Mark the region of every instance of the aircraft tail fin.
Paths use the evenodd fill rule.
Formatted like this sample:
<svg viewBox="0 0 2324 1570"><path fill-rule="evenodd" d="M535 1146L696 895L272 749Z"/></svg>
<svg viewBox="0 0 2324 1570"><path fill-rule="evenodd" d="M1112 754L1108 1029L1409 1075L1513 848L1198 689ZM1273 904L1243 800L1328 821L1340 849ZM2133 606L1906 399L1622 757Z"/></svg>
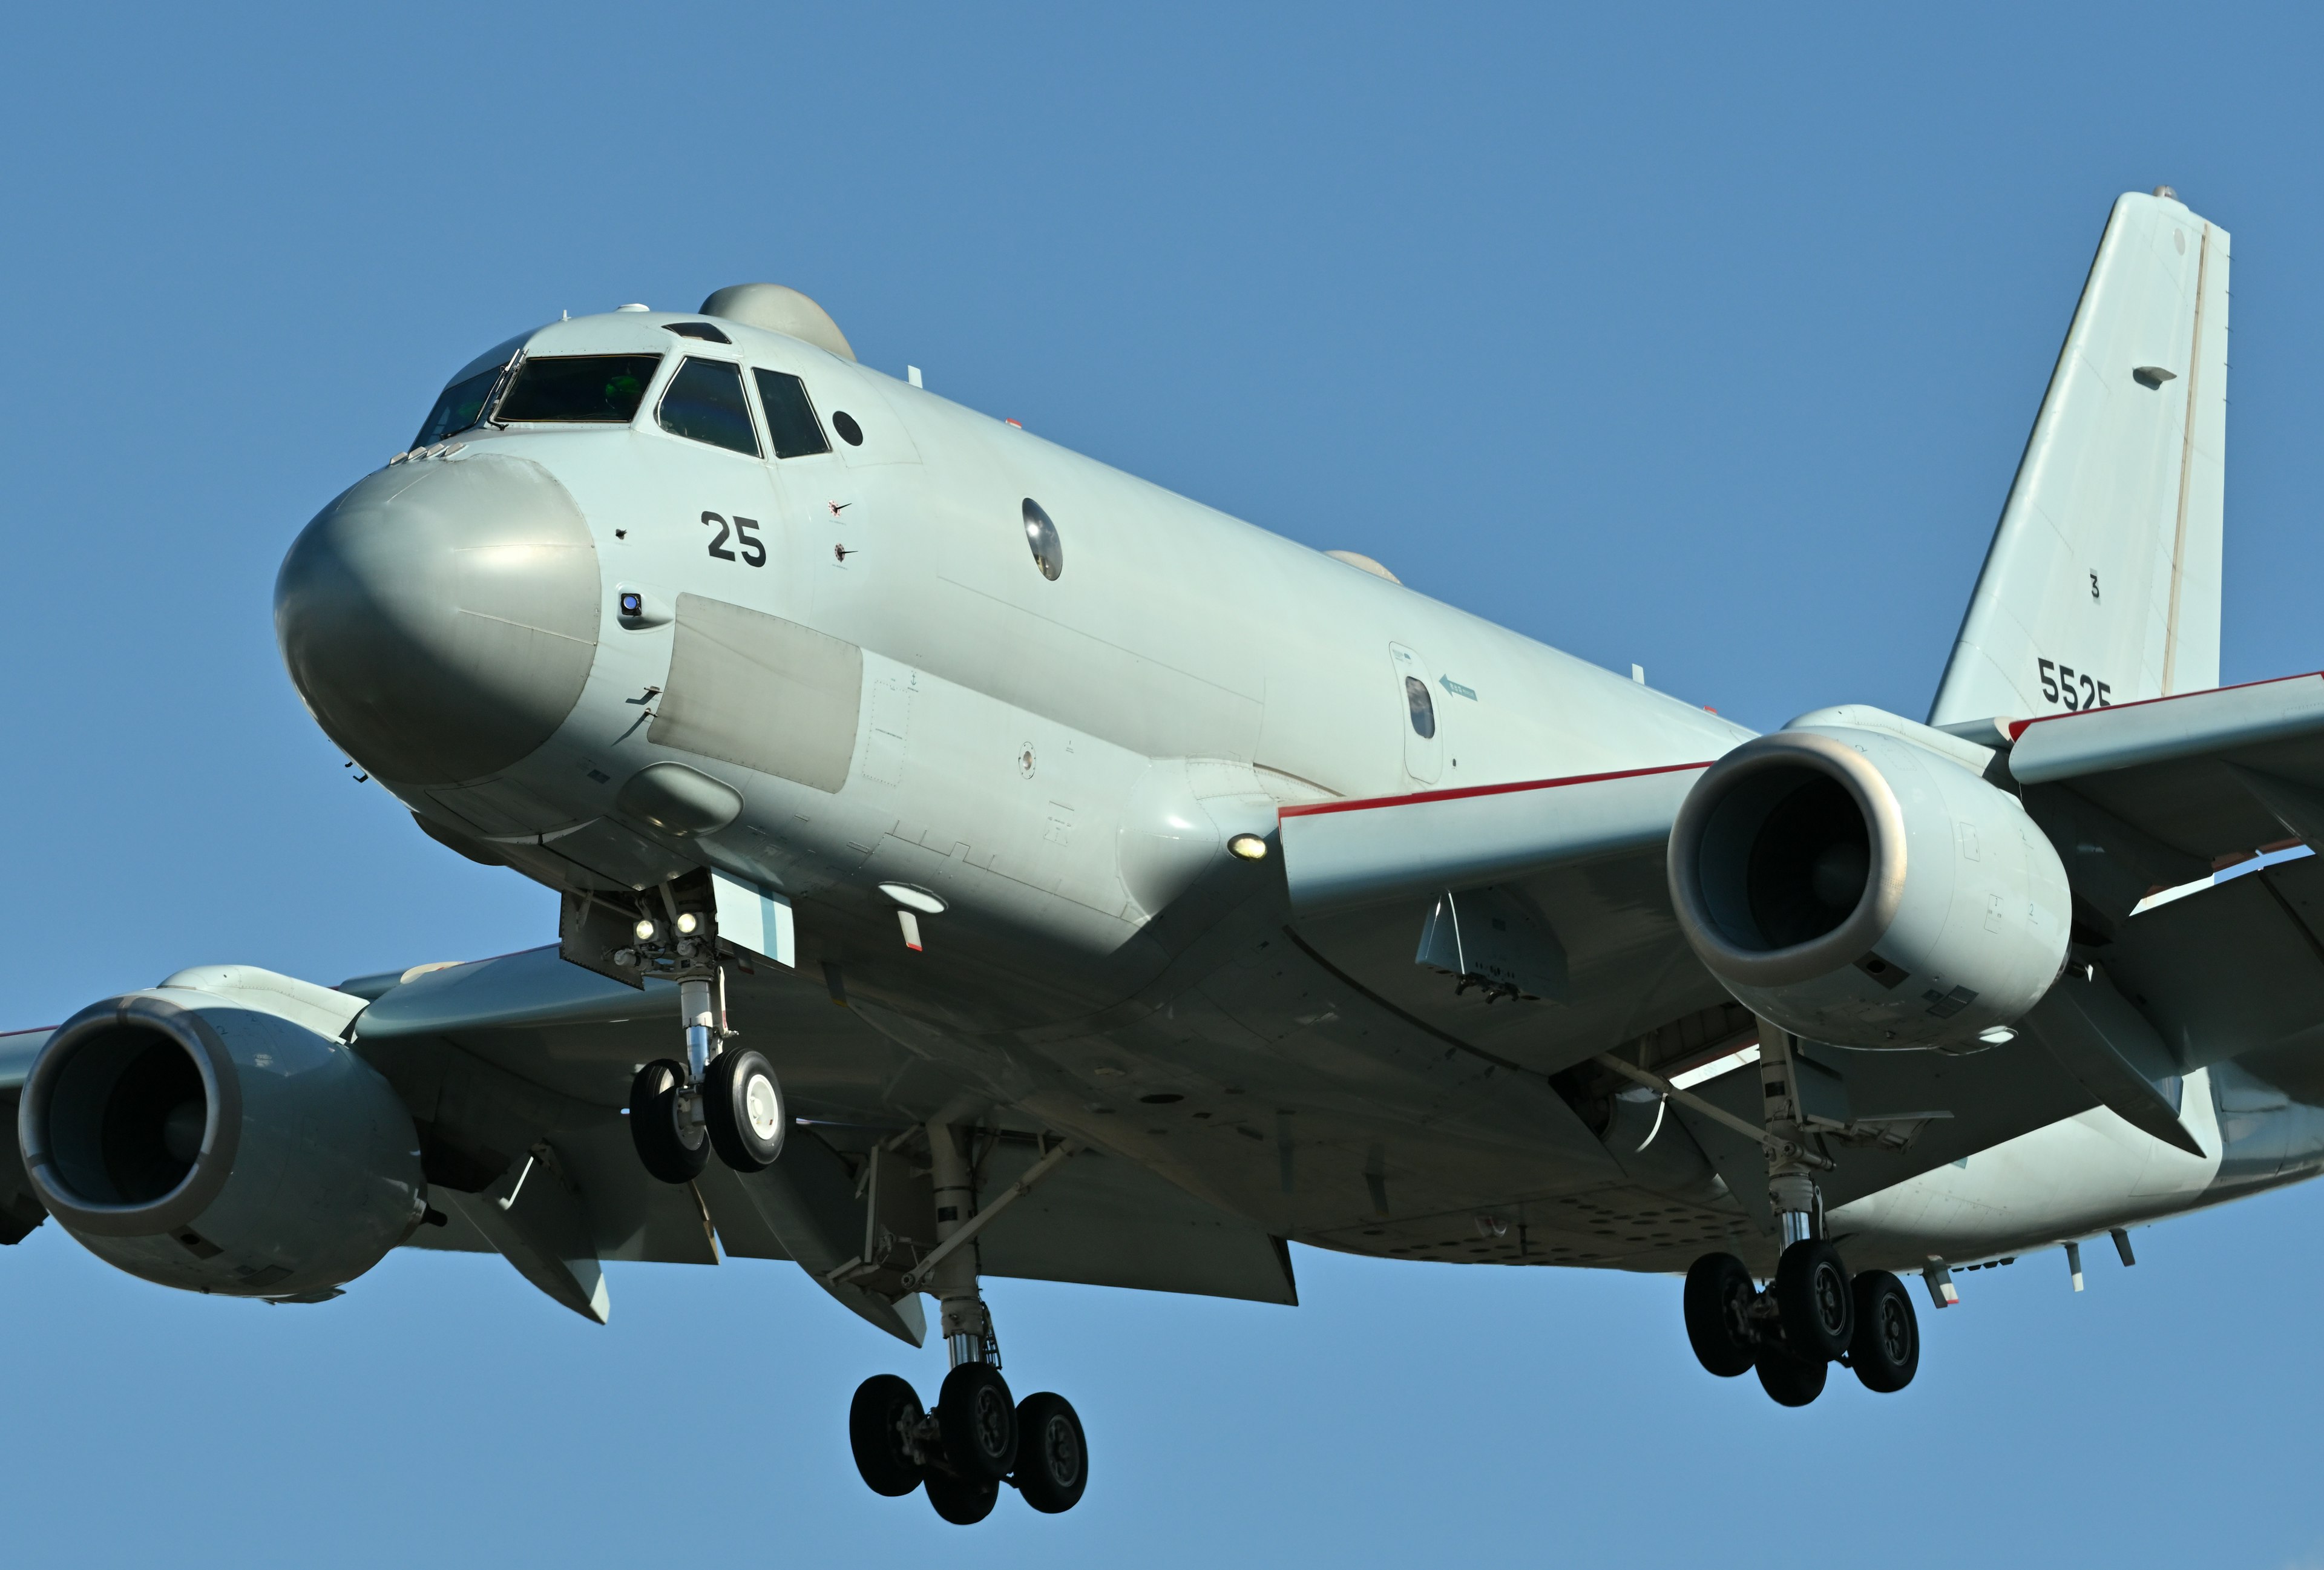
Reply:
<svg viewBox="0 0 2324 1570"><path fill-rule="evenodd" d="M2003 716L2021 718L2208 688L2218 685L2224 457L2228 320L2228 236L2161 188L2154 195L2126 194L2116 201L1930 715L1932 725L1958 725Z"/></svg>

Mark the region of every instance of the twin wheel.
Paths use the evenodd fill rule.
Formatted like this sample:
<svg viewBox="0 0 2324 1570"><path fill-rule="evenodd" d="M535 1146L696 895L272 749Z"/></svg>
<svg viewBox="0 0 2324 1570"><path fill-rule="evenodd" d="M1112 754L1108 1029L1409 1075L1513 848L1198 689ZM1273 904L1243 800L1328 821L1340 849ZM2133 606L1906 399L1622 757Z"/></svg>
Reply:
<svg viewBox="0 0 2324 1570"><path fill-rule="evenodd" d="M757 1051L728 1049L711 1059L699 1085L692 1084L686 1066L670 1058L644 1064L632 1082L628 1120L641 1161L653 1177L669 1184L688 1184L704 1170L713 1148L726 1166L742 1172L758 1172L772 1165L781 1152L788 1120L782 1093L769 1061Z"/></svg>
<svg viewBox="0 0 2324 1570"><path fill-rule="evenodd" d="M954 1367L943 1381L936 1411L925 1412L913 1386L896 1375L876 1375L858 1388L850 1411L850 1441L860 1473L874 1492L899 1498L923 1488L932 1507L942 1519L958 1525L974 1524L992 1511L1002 1483L1015 1487L1028 1504L1042 1513L1062 1513L1079 1502L1086 1484L1086 1449L1082 1426L1070 1402L1052 1392L1039 1392L1014 1403L997 1367L972 1361Z"/></svg>
<svg viewBox="0 0 2324 1570"><path fill-rule="evenodd" d="M1775 1279L1763 1293L1740 1259L1724 1253L1703 1255L1687 1271L1683 1300L1686 1328L1694 1353L1707 1371L1724 1378L1755 1371L1769 1397L1785 1407L1804 1407L1821 1394L1832 1362L1849 1368L1868 1389L1883 1393L1900 1391L1917 1372L1920 1347L1915 1309L1901 1279L1886 1270L1868 1270L1850 1277L1831 1242L1810 1237L1790 1244L1780 1256Z"/></svg>

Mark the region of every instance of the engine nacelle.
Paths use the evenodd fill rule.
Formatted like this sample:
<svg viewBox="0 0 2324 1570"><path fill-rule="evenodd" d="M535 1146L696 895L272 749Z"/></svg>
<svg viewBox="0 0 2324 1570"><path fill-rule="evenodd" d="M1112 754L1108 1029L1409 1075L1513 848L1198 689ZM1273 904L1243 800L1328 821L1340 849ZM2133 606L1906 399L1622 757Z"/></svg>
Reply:
<svg viewBox="0 0 2324 1570"><path fill-rule="evenodd" d="M2069 882L2055 849L2016 799L1947 752L1978 753L1938 732L1906 740L1920 726L1875 711L1837 710L1805 718L1870 718L1880 725L1804 725L1747 743L1715 763L1689 793L1674 827L1667 865L1673 899L1684 934L1707 967L1747 1006L1784 1029L1811 1039L1849 1047L1972 1049L1998 1039L2046 993L2063 967L2071 919Z"/></svg>
<svg viewBox="0 0 2324 1570"><path fill-rule="evenodd" d="M161 1285L216 1294L278 1298L323 1294L372 1268L425 1215L425 1188L413 1121L391 1085L343 1043L298 1021L315 1015L300 994L337 995L268 973L214 967L86 1008L56 1030L33 1063L22 1094L18 1132L26 1171L39 1198L69 1233L108 1263ZM181 984L216 978L253 984L205 990ZM347 1018L361 1002L346 998Z"/></svg>

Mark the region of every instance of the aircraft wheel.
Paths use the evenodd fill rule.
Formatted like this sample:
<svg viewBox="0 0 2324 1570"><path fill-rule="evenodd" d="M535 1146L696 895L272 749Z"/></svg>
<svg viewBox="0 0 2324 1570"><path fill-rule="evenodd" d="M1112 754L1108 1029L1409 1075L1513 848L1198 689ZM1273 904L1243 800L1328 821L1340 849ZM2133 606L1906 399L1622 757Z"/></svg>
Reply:
<svg viewBox="0 0 2324 1570"><path fill-rule="evenodd" d="M1757 1294L1756 1285L1742 1261L1729 1254L1710 1253L1697 1260L1687 1272L1683 1299L1685 1327L1694 1353L1707 1372L1724 1378L1738 1376L1753 1368L1756 1338L1748 1319L1748 1310Z"/></svg>
<svg viewBox="0 0 2324 1570"><path fill-rule="evenodd" d="M772 1165L780 1154L789 1121L782 1092L768 1059L754 1050L727 1050L712 1061L706 1074L703 1089L704 1114L711 1143L724 1164L740 1172L757 1172Z"/></svg>
<svg viewBox="0 0 2324 1570"><path fill-rule="evenodd" d="M1754 1366L1766 1393L1778 1404L1794 1408L1809 1405L1823 1391L1830 1366L1823 1360L1802 1361L1782 1348L1771 1346L1763 1348Z"/></svg>
<svg viewBox="0 0 2324 1570"><path fill-rule="evenodd" d="M1016 1408L1000 1371L986 1362L962 1363L949 1371L940 1389L936 1417L949 1467L965 1480L996 1483L1015 1470L1019 1445Z"/></svg>
<svg viewBox="0 0 2324 1570"><path fill-rule="evenodd" d="M926 1491L930 1505L942 1519L955 1525L973 1525L985 1519L991 1511L997 1501L1000 1485L996 1480L981 1478L963 1479L932 1470L926 1479Z"/></svg>
<svg viewBox="0 0 2324 1570"><path fill-rule="evenodd" d="M1915 1308L1902 1280L1884 1270L1858 1273L1853 1283L1855 1325L1849 1361L1860 1381L1869 1390L1882 1393L1899 1392L1912 1381L1917 1371L1920 1347Z"/></svg>
<svg viewBox="0 0 2324 1570"><path fill-rule="evenodd" d="M706 1166L710 1148L702 1128L681 1116L680 1094L686 1076L682 1065L664 1058L643 1065L632 1081L629 1107L631 1131L640 1159L651 1177L673 1185L689 1184Z"/></svg>
<svg viewBox="0 0 2324 1570"><path fill-rule="evenodd" d="M1042 1513L1063 1513L1079 1501L1086 1486L1086 1453L1084 1431L1073 1407L1060 1395L1044 1391L1028 1397L1015 1408L1019 1446L1013 1478L1028 1505Z"/></svg>
<svg viewBox="0 0 2324 1570"><path fill-rule="evenodd" d="M1794 1357L1803 1361L1834 1360L1849 1351L1854 1328L1854 1303L1847 1272L1835 1248L1823 1239L1809 1238L1793 1243L1781 1254L1773 1288L1787 1346Z"/></svg>
<svg viewBox="0 0 2324 1570"><path fill-rule="evenodd" d="M865 1381L854 1394L849 1415L849 1436L854 1461L864 1482L874 1492L889 1497L901 1497L918 1489L929 1475L912 1445L911 1434L925 1414L913 1386L898 1376L881 1373Z"/></svg>

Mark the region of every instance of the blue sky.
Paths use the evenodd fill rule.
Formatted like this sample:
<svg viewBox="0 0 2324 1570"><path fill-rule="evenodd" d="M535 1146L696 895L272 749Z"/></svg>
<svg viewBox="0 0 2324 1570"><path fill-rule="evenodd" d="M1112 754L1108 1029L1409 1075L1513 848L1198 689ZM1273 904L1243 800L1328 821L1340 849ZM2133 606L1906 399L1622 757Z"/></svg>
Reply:
<svg viewBox="0 0 2324 1570"><path fill-rule="evenodd" d="M2225 680L2318 669L2314 432L2324 407L2324 208L2314 200L2316 21L2292 9L1954 6L1886 16L1861 9L1204 9L417 5L42 11L14 18L0 69L0 283L18 390L1 431L12 743L0 751L13 942L0 1020L36 1025L193 962L247 961L318 979L534 946L554 933L549 896L436 848L379 790L353 783L282 676L268 614L274 565L305 519L406 441L450 370L528 324L634 300L683 309L724 283L770 278L821 300L869 362L1315 546L1368 551L1428 592L1761 727L1834 701L1925 709L2112 197L2166 181L2235 237ZM940 1547L964 1565L1070 1554L1124 1565L1477 1557L1770 1565L1818 1551L1932 1566L1973 1559L2286 1565L2324 1558L2313 1468L2324 1194L2297 1190L2142 1233L2136 1270L2096 1250L2080 1298L2054 1253L1964 1279L1964 1307L1930 1317L1921 1381L1896 1399L1844 1385L1798 1414L1691 1365L1672 1281L1299 1257L1297 1311L1003 1282L992 1291L1013 1382L1067 1392L1092 1428L1094 1482L1079 1511L1049 1520L1010 1504L970 1534L861 1489L844 1453L845 1396L865 1373L941 1371L829 1306L788 1265L613 1269L614 1325L590 1328L490 1259L394 1258L329 1307L269 1308L174 1295L107 1270L50 1225L0 1260L13 1442L0 1506L21 1563L597 1563L674 1552L789 1564Z"/></svg>

